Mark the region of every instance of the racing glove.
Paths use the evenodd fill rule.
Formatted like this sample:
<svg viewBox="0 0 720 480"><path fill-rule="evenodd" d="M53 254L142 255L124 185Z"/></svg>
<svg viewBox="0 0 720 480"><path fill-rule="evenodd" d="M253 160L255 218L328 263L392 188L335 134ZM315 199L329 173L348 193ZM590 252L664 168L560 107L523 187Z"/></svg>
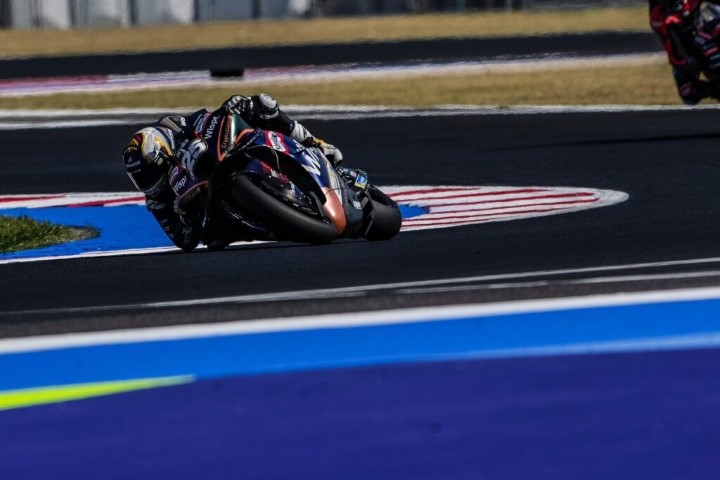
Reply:
<svg viewBox="0 0 720 480"><path fill-rule="evenodd" d="M251 97L233 96L224 103L222 107L226 113L231 113L238 114L253 127L274 131L288 135L292 133L296 122L290 119L288 115L281 110L276 100L267 94L259 94ZM301 142L302 139L295 139Z"/></svg>
<svg viewBox="0 0 720 480"><path fill-rule="evenodd" d="M239 115L249 122L273 121L280 113L279 105L274 98L266 94L260 94L249 97L238 95L234 95L224 102L222 106L227 113Z"/></svg>
<svg viewBox="0 0 720 480"><path fill-rule="evenodd" d="M239 95L233 95L222 104L222 107L227 113L239 115L245 117L251 117L253 110L253 102L251 98Z"/></svg>

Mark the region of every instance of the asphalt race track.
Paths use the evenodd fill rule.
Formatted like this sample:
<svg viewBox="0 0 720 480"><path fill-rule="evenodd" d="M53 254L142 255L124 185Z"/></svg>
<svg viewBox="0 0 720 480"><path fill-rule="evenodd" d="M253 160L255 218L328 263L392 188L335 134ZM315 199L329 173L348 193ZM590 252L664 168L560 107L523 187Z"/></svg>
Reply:
<svg viewBox="0 0 720 480"><path fill-rule="evenodd" d="M545 35L530 37L424 39L400 41L352 42L343 44L271 46L224 48L122 54L71 55L67 56L11 59L0 59L0 78L17 79L32 77L62 77L90 75L125 74L186 71L188 64L199 70L209 70L219 76L238 73L247 68L298 66L299 59L306 65L318 65L357 63L386 63L425 60L472 60L497 58L500 51L503 56L533 56L550 52L568 55L618 54L657 51L658 45L655 36L648 32L602 32L596 33Z"/></svg>
<svg viewBox="0 0 720 480"><path fill-rule="evenodd" d="M39 335L138 328L335 313L502 302L636 292L715 287L720 283L720 214L717 161L720 109L677 109L642 111L404 116L306 122L309 128L343 148L347 164L364 168L378 185L452 185L581 187L626 192L629 199L613 206L530 219L402 233L389 242L340 241L323 247L275 243L231 247L224 252L166 253L0 264L0 478L151 478L346 479L711 478L718 472L718 299L697 302L511 315L367 328L321 328L252 335L72 346L62 349L12 350L12 341ZM1 131L0 194L129 191L120 160L121 146L138 125ZM45 386L89 385L99 380L159 379L172 381L159 388L67 402L3 410L3 392ZM650 346L621 334L634 328L662 340L672 334L702 340L692 348ZM567 338L580 345L601 337L621 341L619 350L531 350ZM487 341L486 349L516 347L514 355L462 356L456 345ZM179 349L192 357L196 370L173 364ZM385 361L365 361L368 350ZM229 361L245 370L223 370Z"/></svg>
<svg viewBox="0 0 720 480"><path fill-rule="evenodd" d="M349 298L233 303L177 309L131 307L150 302L163 302L518 273L711 258L719 256L720 225L715 161L720 110L658 112L583 113L364 119L356 121L307 121L311 129L343 146L348 164L366 168L375 184L452 185L574 186L616 190L629 193L629 201L606 208L542 218L406 233L389 242L342 241L326 246L306 246L280 243L235 247L223 252L170 253L85 260L65 260L0 266L0 334L7 336L136 326L288 315L469 302L479 302L717 284L715 273L684 278L682 273L713 270L714 264L657 266L577 274L531 277L534 282L548 281L543 285L528 285L526 278L504 280L502 288L480 288L481 280L451 292L400 293L389 287ZM0 165L0 191L4 194L125 191L132 189L122 169L119 150L136 125L92 128L1 131L0 138L6 152ZM662 273L662 278L584 284L571 281L578 278ZM103 306L127 306L128 310L102 310Z"/></svg>

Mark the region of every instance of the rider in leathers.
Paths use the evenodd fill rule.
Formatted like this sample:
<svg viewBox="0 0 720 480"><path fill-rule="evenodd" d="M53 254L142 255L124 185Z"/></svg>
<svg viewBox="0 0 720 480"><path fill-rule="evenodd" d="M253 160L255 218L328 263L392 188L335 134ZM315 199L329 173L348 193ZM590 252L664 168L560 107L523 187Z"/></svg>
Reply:
<svg viewBox="0 0 720 480"><path fill-rule="evenodd" d="M291 120L272 97L264 94L248 97L236 95L228 99L219 109L212 112L202 109L187 116L171 115L162 117L155 123L136 132L125 145L123 156L126 171L136 187L145 194L147 208L176 246L186 251L194 250L201 240L207 243L209 239L203 238L208 179L218 161L220 146L225 141L221 127L222 121L228 114L240 115L251 127L274 131L287 135L306 146L314 146L320 148L328 159L335 164L339 164L343 156L337 148L315 137L299 122ZM170 173L177 164L185 169L196 187L181 197L176 194Z"/></svg>
<svg viewBox="0 0 720 480"><path fill-rule="evenodd" d="M700 78L700 65L697 58L701 53L696 30L696 20L702 0L649 0L650 16L650 23L653 30L659 37L667 53L672 69L679 95L685 104L693 105L710 96L717 97L716 92L712 91L708 83ZM716 4L720 4L720 0L704 0Z"/></svg>

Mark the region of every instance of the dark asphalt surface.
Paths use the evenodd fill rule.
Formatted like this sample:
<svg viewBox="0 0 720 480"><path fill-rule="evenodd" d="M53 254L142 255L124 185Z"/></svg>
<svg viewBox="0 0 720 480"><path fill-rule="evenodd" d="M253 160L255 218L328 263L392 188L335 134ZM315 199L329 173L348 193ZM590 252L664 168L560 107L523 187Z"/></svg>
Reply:
<svg viewBox="0 0 720 480"><path fill-rule="evenodd" d="M66 312L61 310L144 303L486 275L716 257L720 251L720 218L717 158L720 111L692 110L659 112L434 117L340 121L307 121L308 127L343 148L349 165L366 169L376 184L536 185L586 187L627 191L631 199L617 206L543 218L402 234L390 242L341 241L327 246L305 246L280 243L232 248L224 252L177 253L0 265L0 336L223 320L420 305L493 301L688 286L718 285L718 277L711 274L690 280L673 279L639 282L616 282L578 286L571 282L580 275L548 277L549 285L517 285L418 295L388 289L350 299L300 300L218 305L208 308ZM0 194L131 190L120 161L121 146L137 126L0 132L4 153L0 163ZM692 266L652 268L606 273L612 275L715 270L717 263Z"/></svg>
<svg viewBox="0 0 720 480"><path fill-rule="evenodd" d="M528 37L427 39L398 41L357 42L321 45L288 45L222 48L124 54L71 55L65 56L0 59L0 79L16 78L171 72L190 70L210 70L215 75L235 75L248 68L281 67L303 65L316 65L388 62L486 60L495 58L544 55L549 53L567 55L602 55L661 51L661 45L652 32L600 32L581 34L559 34Z"/></svg>
<svg viewBox="0 0 720 480"><path fill-rule="evenodd" d="M448 292L390 287L354 297L218 304L210 307L98 310L102 306L500 274L716 257L720 235L716 158L720 110L679 112L478 116L307 122L309 127L342 146L350 162L367 169L378 184L537 185L603 188L628 192L630 200L612 207L535 219L402 234L390 242L343 241L323 247L275 244L233 248L224 252L174 253L0 265L0 336L10 336L410 306L495 301L718 284L717 261L695 264L463 282ZM184 385L0 413L0 478L82 477L101 478L334 478L452 479L602 478L707 479L718 471L718 350L683 351L414 363L210 379ZM0 159L0 193L45 193L130 190L119 160L119 150L135 126L65 130L1 131L6 154ZM698 273L698 277L629 281L609 276ZM577 283L591 277L608 280L602 283Z"/></svg>

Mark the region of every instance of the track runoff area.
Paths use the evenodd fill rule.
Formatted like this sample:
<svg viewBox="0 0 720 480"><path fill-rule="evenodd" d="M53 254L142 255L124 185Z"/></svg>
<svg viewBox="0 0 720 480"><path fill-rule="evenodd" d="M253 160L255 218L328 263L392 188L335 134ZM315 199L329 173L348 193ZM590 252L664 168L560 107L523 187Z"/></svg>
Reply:
<svg viewBox="0 0 720 480"><path fill-rule="evenodd" d="M649 473L654 478L677 478L678 471L663 470L663 451L669 459L684 454L696 463L684 467L682 478L702 478L714 466L707 447L685 431L675 434L690 440L683 452L664 452L673 442L644 442L641 448L658 448L657 463L647 466L651 451L633 451L633 441L649 432L659 438L677 426L661 412L686 395L720 394L707 375L720 343L720 288L698 288L525 301L280 318L195 325L0 339L0 478L24 478L56 472L57 465L83 464L82 472L110 478L174 473L177 479L220 475L239 467L250 478L281 478L291 470L299 478L369 478L437 478L443 471L467 477L479 471L502 478L525 478L541 469L553 479L582 474ZM622 191L562 186L507 185L503 186L413 185L387 187L403 209L404 230L459 228L473 224L561 214L593 208L614 208L631 199ZM0 195L0 215L26 215L59 223L97 226L103 233L95 240L0 256L0 266L21 262L47 262L65 258L147 254L171 248L143 210L141 197L133 192ZM716 264L720 259L700 258L679 262L602 266L577 270L533 271L494 278L452 278L394 284L365 285L328 291L307 290L266 295L266 300L361 295L381 289L458 290L477 280L528 282L551 275L584 274L582 282L641 282L652 275L614 277L616 273L662 266ZM427 110L331 108L305 114L339 119L412 116L519 115L667 110L672 107L534 107L500 108L467 106ZM1 112L0 129L57 128L121 124L129 114L152 119L155 111L113 112L41 113L42 119ZM601 439L589 439L571 426L573 419L601 434L604 422L640 421L633 432L613 439L613 448ZM534 383L536 397L525 397L527 418L498 419L497 402L510 401ZM243 298L192 298L184 302L104 306L98 310L142 307L147 309L242 302ZM663 391L667 382L651 372L658 366L645 361L663 352L672 354L662 371L677 374L682 395ZM596 444L625 463L588 467L582 457ZM587 378L562 367L562 357L586 368ZM428 374L441 379L434 394L421 389ZM549 442L543 447L509 432L514 429ZM58 448L59 434L72 438L78 449ZM645 414L622 420L622 408L637 412L643 403ZM145 233L120 242L126 227ZM444 398L442 390L465 393L465 397ZM229 430L223 422L242 418L243 423ZM299 434L317 436L302 448ZM390 454L383 456L363 439L374 442ZM524 462L522 467L509 467L514 454ZM239 449L256 456L254 462L236 454ZM244 408L258 416L255 421L237 411ZM103 417L112 427L104 432L98 425ZM542 423L559 417L566 419L555 426ZM697 413L707 413L712 404L701 404ZM335 457L311 449L315 447L337 453ZM480 392L495 392L490 403ZM132 457L108 470L107 464ZM523 378L514 377L520 364ZM457 418L473 419L459 425ZM603 402L581 398L586 394Z"/></svg>

